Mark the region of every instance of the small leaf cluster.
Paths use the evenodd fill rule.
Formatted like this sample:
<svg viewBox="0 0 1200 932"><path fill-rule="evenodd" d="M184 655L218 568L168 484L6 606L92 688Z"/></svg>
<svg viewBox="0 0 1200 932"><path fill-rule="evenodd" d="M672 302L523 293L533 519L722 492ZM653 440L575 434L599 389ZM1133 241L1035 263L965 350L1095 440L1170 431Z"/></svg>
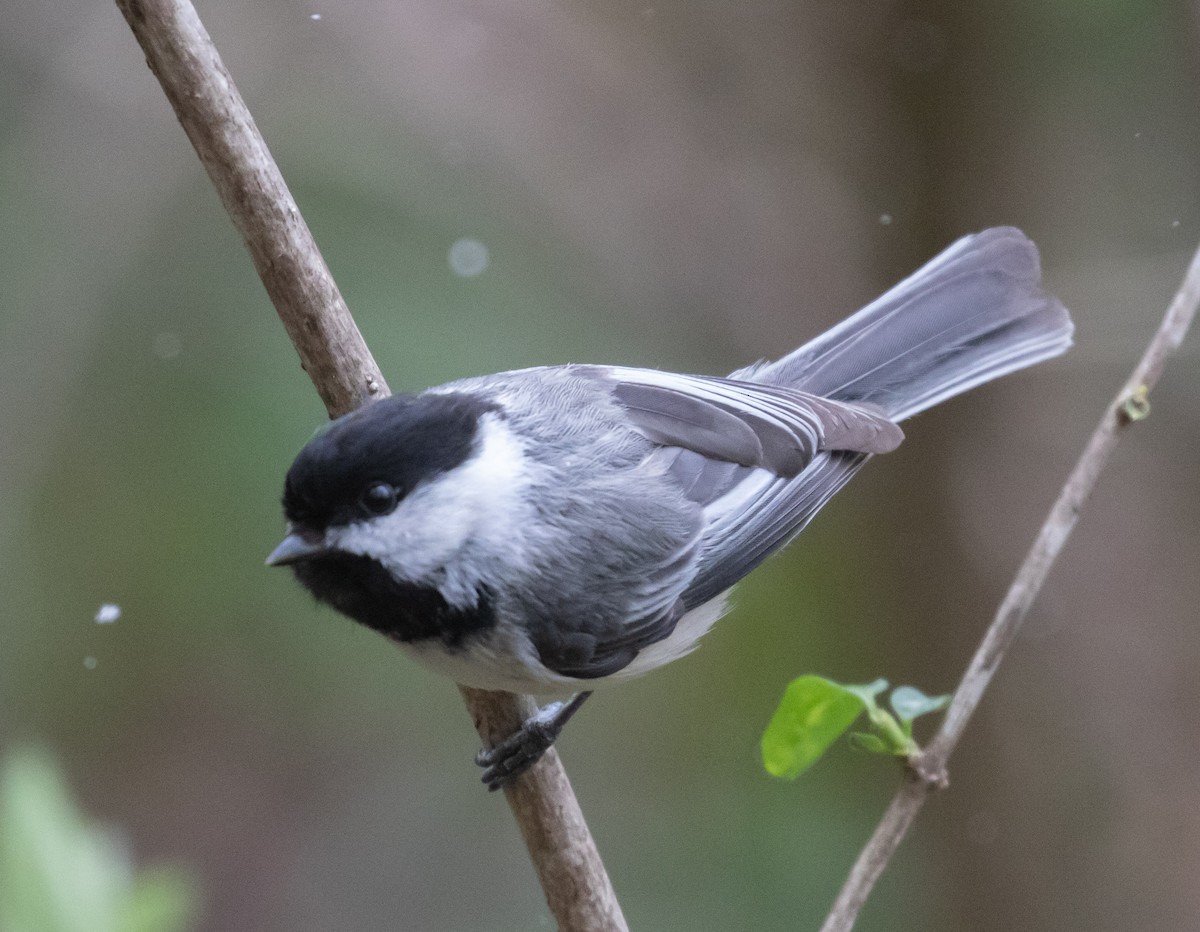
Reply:
<svg viewBox="0 0 1200 932"><path fill-rule="evenodd" d="M45 754L32 751L16 751L9 756L0 775L0 928L8 932L180 932L190 926L196 899L191 881L178 872L167 868L135 872L122 843L113 833L86 821L75 806L56 764Z"/></svg>
<svg viewBox="0 0 1200 932"><path fill-rule="evenodd" d="M870 730L850 732L851 746L868 752L908 758L921 750L912 736L912 722L918 717L944 708L951 701L948 695L931 697L910 686L897 687L890 696L890 712L876 701L889 685L883 678L866 685L844 685L816 675L806 675L793 680L788 686L762 737L761 750L764 767L772 776L795 779L821 758L831 745L865 713Z"/></svg>

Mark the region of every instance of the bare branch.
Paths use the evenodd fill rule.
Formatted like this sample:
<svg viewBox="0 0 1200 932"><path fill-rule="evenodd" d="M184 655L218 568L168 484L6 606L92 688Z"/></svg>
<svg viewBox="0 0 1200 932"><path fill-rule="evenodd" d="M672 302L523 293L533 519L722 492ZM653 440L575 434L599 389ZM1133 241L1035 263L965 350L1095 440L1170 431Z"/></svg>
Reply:
<svg viewBox="0 0 1200 932"><path fill-rule="evenodd" d="M259 274L282 321L331 416L345 413L371 397L387 394L387 388L278 169L236 87L191 4L161 0L118 0L118 5L142 47L147 60L206 169L230 217L241 233Z"/></svg>
<svg viewBox="0 0 1200 932"><path fill-rule="evenodd" d="M117 0L147 59L248 248L260 276L304 366L331 416L341 415L369 399L388 395L386 383L360 334L281 175L230 76L189 0ZM557 754L550 752L505 794L520 826L550 908L561 929L570 932L626 932L627 927L611 885ZM490 743L515 731L533 706L529 698L463 688L468 709L483 739Z"/></svg>
<svg viewBox="0 0 1200 932"><path fill-rule="evenodd" d="M1200 253L1198 249L1160 325L1124 386L1104 413L1025 558L954 695L938 733L919 757L909 762L909 778L894 797L870 841L866 844L822 927L822 932L849 932L865 900L907 832L930 791L946 784L946 763L1065 544L1125 428L1149 412L1149 395L1162 373L1167 357L1180 346L1200 306Z"/></svg>
<svg viewBox="0 0 1200 932"><path fill-rule="evenodd" d="M627 926L615 894L556 751L553 747L515 783L504 790L515 815L550 907L559 922L560 930L599 932L627 932ZM537 708L529 697L460 687L481 736L489 746L510 735Z"/></svg>

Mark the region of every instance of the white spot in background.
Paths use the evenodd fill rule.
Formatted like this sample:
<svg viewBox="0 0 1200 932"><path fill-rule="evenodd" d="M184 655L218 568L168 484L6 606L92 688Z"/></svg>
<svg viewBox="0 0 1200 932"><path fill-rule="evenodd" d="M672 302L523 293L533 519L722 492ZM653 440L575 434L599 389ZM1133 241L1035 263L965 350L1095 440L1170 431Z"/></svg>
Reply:
<svg viewBox="0 0 1200 932"><path fill-rule="evenodd" d="M483 273L487 268L490 262L488 248L480 241L473 238L461 238L452 244L448 253L448 262L453 272L460 277L475 277Z"/></svg>
<svg viewBox="0 0 1200 932"><path fill-rule="evenodd" d="M154 354L164 360L174 359L180 354L182 347L181 337L176 332L161 332L154 337L152 347Z"/></svg>
<svg viewBox="0 0 1200 932"><path fill-rule="evenodd" d="M1181 222L1178 218L1171 223L1171 227L1174 229L1180 227Z"/></svg>
<svg viewBox="0 0 1200 932"><path fill-rule="evenodd" d="M83 661L83 664L86 669L91 670L95 669L97 665L97 661L95 657L90 656L86 656Z"/></svg>
<svg viewBox="0 0 1200 932"><path fill-rule="evenodd" d="M1139 140L1142 136L1142 132L1137 130L1134 134L1134 138Z"/></svg>
<svg viewBox="0 0 1200 932"><path fill-rule="evenodd" d="M322 19L322 15L319 13L312 13L309 18L313 21L319 21Z"/></svg>
<svg viewBox="0 0 1200 932"><path fill-rule="evenodd" d="M119 605L112 603L104 603L100 607L96 614L94 619L97 624L107 624L115 622L121 617L122 611Z"/></svg>
<svg viewBox="0 0 1200 932"><path fill-rule="evenodd" d="M893 222L893 218L891 214L884 213L879 216L879 223L885 226L889 225Z"/></svg>

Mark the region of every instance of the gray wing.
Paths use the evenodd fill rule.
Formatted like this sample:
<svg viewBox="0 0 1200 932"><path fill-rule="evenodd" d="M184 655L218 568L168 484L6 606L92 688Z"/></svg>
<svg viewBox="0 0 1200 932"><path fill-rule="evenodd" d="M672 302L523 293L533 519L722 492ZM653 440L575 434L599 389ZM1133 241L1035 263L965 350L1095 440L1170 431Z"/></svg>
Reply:
<svg viewBox="0 0 1200 932"><path fill-rule="evenodd" d="M623 615L583 618L571 610L557 613L548 625L532 620L529 633L542 664L562 675L586 679L600 678L615 673L629 664L642 648L668 637L688 608L680 596L681 582L691 578L699 541L698 534L652 571L629 594L632 608Z"/></svg>
<svg viewBox="0 0 1200 932"><path fill-rule="evenodd" d="M794 388L706 376L694 376L639 369L611 367L602 371L615 381L612 397L627 410L632 426L650 440L665 447L681 447L718 462L759 467L787 478L799 474L821 450L850 450L867 453L891 452L904 439L902 429L873 405L834 401Z"/></svg>
<svg viewBox="0 0 1200 932"><path fill-rule="evenodd" d="M872 406L837 402L783 386L625 368L601 370L614 383L613 398L627 410L632 427L661 447L649 455L644 466L661 469L678 484L685 497L702 509L705 520L691 583L678 595L685 610L700 605L726 590L794 537L865 462L870 454L891 451L904 439L900 427Z"/></svg>
<svg viewBox="0 0 1200 932"><path fill-rule="evenodd" d="M706 510L708 524L693 580L680 597L688 610L703 604L724 592L799 534L825 503L848 482L869 457L869 453L846 451L819 452L803 471L791 478L776 476L763 470L706 463L699 466L704 475L703 497L710 499ZM669 467L674 474L690 474L697 469L696 454L688 450L662 452L677 455Z"/></svg>

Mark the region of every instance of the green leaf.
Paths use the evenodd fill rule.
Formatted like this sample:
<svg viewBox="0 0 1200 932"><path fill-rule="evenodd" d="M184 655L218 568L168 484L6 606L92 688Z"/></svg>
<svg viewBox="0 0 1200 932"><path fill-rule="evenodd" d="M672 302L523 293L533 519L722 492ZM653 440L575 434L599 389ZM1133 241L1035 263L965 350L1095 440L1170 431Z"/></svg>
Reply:
<svg viewBox="0 0 1200 932"><path fill-rule="evenodd" d="M75 806L62 775L51 758L42 752L23 750L10 754L0 775L0 928L8 932L182 932L194 912L195 898L177 874L169 881L164 873L135 875L125 846L115 834L88 822Z"/></svg>
<svg viewBox="0 0 1200 932"><path fill-rule="evenodd" d="M8 758L0 787L0 823L4 830L0 842L0 927L65 932L116 932L112 915L123 870L118 858L105 850L111 841L83 824L72 804L60 774L47 755L31 751L19 751Z"/></svg>
<svg viewBox="0 0 1200 932"><path fill-rule="evenodd" d="M841 689L859 696L863 703L864 709L869 711L877 706L876 699L889 685L886 679L880 678L867 685L850 685L842 686L838 684Z"/></svg>
<svg viewBox="0 0 1200 932"><path fill-rule="evenodd" d="M838 739L865 709L864 692L873 687L846 687L822 677L809 675L800 677L790 683L762 737L761 750L764 767L772 776L795 779L820 758L834 741Z"/></svg>
<svg viewBox="0 0 1200 932"><path fill-rule="evenodd" d="M890 703L900 721L908 727L915 718L946 708L951 698L948 694L932 697L928 696L915 687L907 686L896 687L891 695Z"/></svg>
<svg viewBox="0 0 1200 932"><path fill-rule="evenodd" d="M194 885L188 876L170 868L158 868L141 872L122 906L119 927L124 932L184 932L190 925L189 920L196 913L197 897Z"/></svg>
<svg viewBox="0 0 1200 932"><path fill-rule="evenodd" d="M848 740L851 747L857 750L891 756L894 752L878 735L862 732L851 732L848 736Z"/></svg>

